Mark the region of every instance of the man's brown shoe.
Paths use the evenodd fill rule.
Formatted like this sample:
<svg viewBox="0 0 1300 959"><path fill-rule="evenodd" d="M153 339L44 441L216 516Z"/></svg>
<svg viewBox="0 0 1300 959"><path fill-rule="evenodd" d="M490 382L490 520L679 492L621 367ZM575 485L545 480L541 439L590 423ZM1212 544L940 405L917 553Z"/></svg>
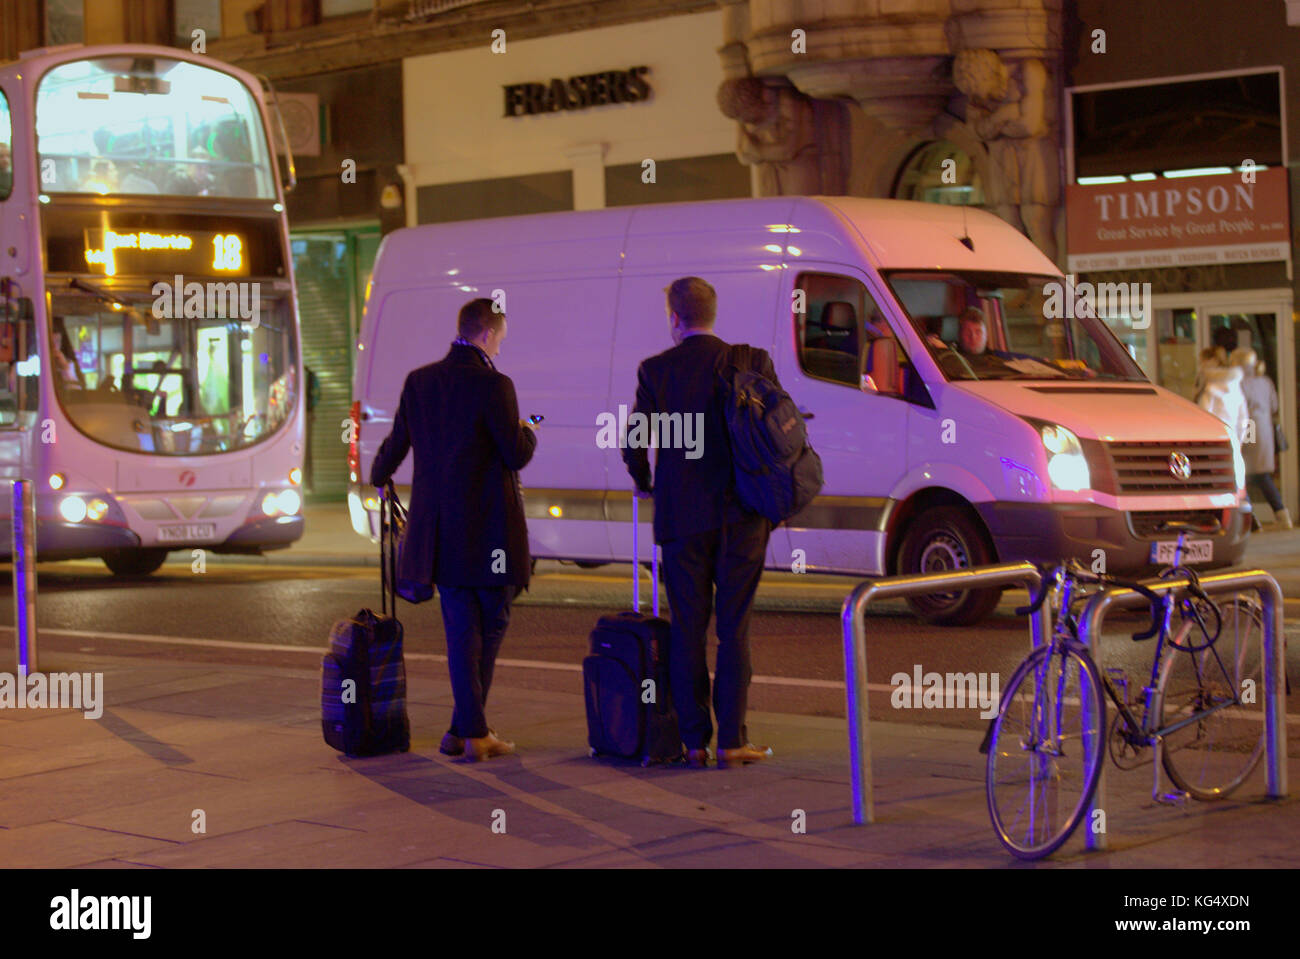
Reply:
<svg viewBox="0 0 1300 959"><path fill-rule="evenodd" d="M743 746L730 749L718 749L717 764L719 768L726 768L730 766L762 761L773 757L773 751L771 747L756 747L751 743L747 743Z"/></svg>
<svg viewBox="0 0 1300 959"><path fill-rule="evenodd" d="M465 740L455 735L449 731L443 737L439 750L444 755L455 757L462 756L465 748L464 746ZM496 736L495 731L489 728L489 736Z"/></svg>
<svg viewBox="0 0 1300 959"><path fill-rule="evenodd" d="M686 758L687 763L690 768L700 769L708 767L710 755L707 747L700 749L687 749Z"/></svg>
<svg viewBox="0 0 1300 959"><path fill-rule="evenodd" d="M481 761L491 758L513 754L515 750L515 744L498 739L495 735L489 733L487 737L465 739L465 757L471 761Z"/></svg>

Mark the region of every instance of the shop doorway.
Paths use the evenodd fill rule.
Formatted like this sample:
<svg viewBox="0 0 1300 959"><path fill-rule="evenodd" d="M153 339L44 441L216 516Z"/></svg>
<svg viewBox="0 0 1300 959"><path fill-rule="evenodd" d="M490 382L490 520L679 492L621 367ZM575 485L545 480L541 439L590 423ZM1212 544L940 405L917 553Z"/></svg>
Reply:
<svg viewBox="0 0 1300 959"><path fill-rule="evenodd" d="M1236 334L1237 346L1253 348L1265 365L1265 371L1277 387L1281 419L1289 450L1278 455L1275 476L1287 508L1294 515L1297 511L1297 412L1291 291L1284 289L1222 293L1154 295L1151 322L1134 321L1132 317L1118 317L1107 321L1149 378L1161 386L1194 402L1199 388L1198 371L1201 352L1214 342L1215 330L1230 329ZM1272 520L1272 511L1258 490L1252 490L1252 501L1262 523Z"/></svg>
<svg viewBox="0 0 1300 959"><path fill-rule="evenodd" d="M342 421L349 417L353 358L365 293L381 237L377 223L345 228L293 231L290 238L296 276L304 365L310 372L307 376L309 406L304 484L309 501L345 501L348 488L347 447L342 441Z"/></svg>

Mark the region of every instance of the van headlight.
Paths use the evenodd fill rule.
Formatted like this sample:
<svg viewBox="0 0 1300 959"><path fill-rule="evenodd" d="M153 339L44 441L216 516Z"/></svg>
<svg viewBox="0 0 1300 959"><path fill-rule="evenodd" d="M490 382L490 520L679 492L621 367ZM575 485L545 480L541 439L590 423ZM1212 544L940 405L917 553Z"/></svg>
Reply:
<svg viewBox="0 0 1300 959"><path fill-rule="evenodd" d="M1091 488L1090 470L1080 442L1076 435L1065 427L1054 424L1040 424L1039 432L1047 457L1048 474L1053 486L1061 491L1077 491Z"/></svg>

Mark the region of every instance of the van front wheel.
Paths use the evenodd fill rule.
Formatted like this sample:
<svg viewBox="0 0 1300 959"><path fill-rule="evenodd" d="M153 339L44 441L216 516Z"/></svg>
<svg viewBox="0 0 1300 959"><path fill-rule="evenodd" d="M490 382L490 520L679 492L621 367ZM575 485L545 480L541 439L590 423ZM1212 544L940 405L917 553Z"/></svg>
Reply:
<svg viewBox="0 0 1300 959"><path fill-rule="evenodd" d="M943 572L988 564L994 561L993 550L975 520L965 511L956 507L945 506L927 510L914 520L904 535L899 554L898 569L904 575ZM997 605L1002 589L994 588L922 595L907 597L908 604L921 618L932 624L950 626L972 625L985 619Z"/></svg>

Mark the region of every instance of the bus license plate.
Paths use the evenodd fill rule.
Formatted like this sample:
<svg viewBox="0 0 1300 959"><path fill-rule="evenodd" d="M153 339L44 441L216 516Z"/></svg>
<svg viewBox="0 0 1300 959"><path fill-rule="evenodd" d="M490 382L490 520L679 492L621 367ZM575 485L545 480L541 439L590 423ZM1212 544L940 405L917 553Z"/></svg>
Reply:
<svg viewBox="0 0 1300 959"><path fill-rule="evenodd" d="M215 523L195 523L191 524L166 525L158 527L158 538L160 542L182 542L211 539L215 536Z"/></svg>
<svg viewBox="0 0 1300 959"><path fill-rule="evenodd" d="M1203 563L1211 561L1213 552L1213 539L1191 539L1184 542L1181 558L1183 564ZM1178 541L1174 541L1159 541L1152 544L1152 554L1151 561L1158 564L1171 565L1175 562L1175 552Z"/></svg>

